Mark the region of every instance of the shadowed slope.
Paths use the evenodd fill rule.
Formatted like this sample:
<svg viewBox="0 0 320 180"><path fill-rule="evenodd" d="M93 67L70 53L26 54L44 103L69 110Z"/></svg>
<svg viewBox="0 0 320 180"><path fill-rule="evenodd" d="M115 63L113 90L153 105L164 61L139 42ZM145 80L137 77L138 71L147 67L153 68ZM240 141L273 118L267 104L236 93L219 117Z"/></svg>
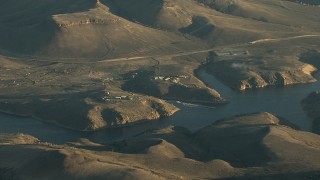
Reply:
<svg viewBox="0 0 320 180"><path fill-rule="evenodd" d="M290 2L274 0L268 1L257 1L251 0L247 1L241 0L200 0L196 1L190 0L176 0L156 1L146 0L137 2L121 0L116 2L105 1L113 7L111 11L117 14L132 21L137 21L145 25L169 30L175 32L180 31L189 34L207 41L212 45L245 42L249 42L255 39L271 37L277 37L290 36L299 34L310 33L310 31L318 32L319 28L319 12L317 7L310 7Z"/></svg>
<svg viewBox="0 0 320 180"><path fill-rule="evenodd" d="M9 10L0 11L5 16L1 16L0 20L1 24L0 47L5 50L21 54L34 55L58 58L88 58L95 59L132 56L138 56L152 54L159 54L165 52L171 52L177 49L188 49L200 46L198 44L190 41L181 36L166 32L146 27L129 21L115 15L110 12L108 7L99 2L87 0L80 1L62 2L58 1L54 6L51 1L42 1L37 4L31 1L22 12L23 3L15 2L6 2L6 6L1 6ZM184 42L179 46L171 44L175 42Z"/></svg>
<svg viewBox="0 0 320 180"><path fill-rule="evenodd" d="M59 30L54 21L50 17L55 14L70 13L87 10L90 8L96 7L94 1L79 0L81 1L74 0L66 1L60 0L56 1L52 0L41 1L41 0L32 1L28 0L24 1L19 0L7 1L0 0L0 17L0 47L7 50L25 54L34 53L43 49L46 45L52 41Z"/></svg>
<svg viewBox="0 0 320 180"><path fill-rule="evenodd" d="M222 178L231 179L299 179L298 177L306 176L310 179L318 179L320 167L318 155L320 151L319 136L314 134L295 130L279 124L279 119L268 113L260 113L235 117L215 123L194 133L189 132L183 128L171 127L147 132L141 135L108 145L97 144L84 139L64 145L56 145L39 142L34 138L24 135L0 135L0 177L4 177L36 179L155 179L218 179ZM232 165L239 167L235 169Z"/></svg>

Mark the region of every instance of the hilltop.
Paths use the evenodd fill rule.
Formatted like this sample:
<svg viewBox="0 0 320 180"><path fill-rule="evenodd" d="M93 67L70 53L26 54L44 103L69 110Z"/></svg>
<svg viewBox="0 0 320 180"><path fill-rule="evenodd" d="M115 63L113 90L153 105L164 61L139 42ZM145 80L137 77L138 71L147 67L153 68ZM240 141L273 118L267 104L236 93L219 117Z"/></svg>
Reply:
<svg viewBox="0 0 320 180"><path fill-rule="evenodd" d="M214 106L224 104L228 101L217 91L208 86L197 76L197 72L205 69L231 88L243 90L251 88L260 88L272 85L284 85L315 82L312 73L318 68L303 55L319 50L319 7L302 5L294 2L273 0L269 1L215 0L154 0L132 1L123 0L115 1L103 0L39 1L28 0L22 1L1 1L0 16L1 90L0 108L2 112L36 117L42 120L78 130L93 130L109 127L110 121L117 126L170 116L179 109L168 103L162 103L162 100L175 100ZM69 117L77 117L81 122L74 128ZM58 104L67 102L62 110ZM134 109L136 105L144 108L140 110ZM142 116L131 117L135 112ZM84 113L75 115L80 109ZM48 116L42 112L51 112ZM69 109L66 115L64 109ZM127 106L126 110L120 106Z"/></svg>
<svg viewBox="0 0 320 180"><path fill-rule="evenodd" d="M311 133L302 132L280 124L283 121L268 113L262 113L236 117L215 123L194 133L178 127L170 127L147 132L141 135L111 144L99 144L83 139L63 145L58 145L42 142L32 137L22 134L14 135L10 134L0 135L0 155L1 159L0 166L0 177L4 178L53 179L133 179L204 179L208 178L213 179L300 179L306 177L313 179L319 179L319 136Z"/></svg>
<svg viewBox="0 0 320 180"><path fill-rule="evenodd" d="M314 75L320 67L320 12L319 1L313 0L67 0L0 0L0 112L34 119L82 133L88 133L94 136L96 131L133 126L173 117L187 103L192 107L211 109L222 107L231 100L206 82L201 74L204 70L235 91L312 82L318 81ZM319 179L319 167L320 140L319 135L302 131L288 121L268 113L256 113L228 118L192 132L185 128L172 126L155 128L112 143L96 143L84 138L61 145L45 142L26 134L0 134L0 179L173 179L299 179L304 178ZM305 110L313 119L313 133L319 133L319 92L314 92L302 102ZM196 117L193 123L201 123L206 120Z"/></svg>

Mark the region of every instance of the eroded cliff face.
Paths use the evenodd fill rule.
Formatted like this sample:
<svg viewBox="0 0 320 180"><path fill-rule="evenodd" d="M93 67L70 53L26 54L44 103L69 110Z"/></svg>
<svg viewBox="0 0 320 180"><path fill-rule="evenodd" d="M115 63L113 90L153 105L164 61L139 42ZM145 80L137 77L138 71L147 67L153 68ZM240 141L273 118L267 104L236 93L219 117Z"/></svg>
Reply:
<svg viewBox="0 0 320 180"><path fill-rule="evenodd" d="M317 70L316 68L311 65L306 64L296 70L283 71L277 72L248 72L247 77L247 79L243 80L241 80L241 82L238 87L240 87L238 89L242 90L256 88L261 88L272 85L279 85L283 86L293 84L304 83L308 83L315 82L316 80L311 74Z"/></svg>
<svg viewBox="0 0 320 180"><path fill-rule="evenodd" d="M216 105L225 103L225 100L220 95L217 91L206 86L201 82L195 78L193 74L189 74L185 75L186 73L182 74L170 75L171 74L164 75L160 75L153 71L139 71L137 72L133 72L125 75L129 77L122 87L124 90L146 94L164 99L175 100L194 103L199 104Z"/></svg>
<svg viewBox="0 0 320 180"><path fill-rule="evenodd" d="M127 126L140 123L156 120L170 116L180 109L162 100L147 96L131 95L131 94L113 97L109 97L100 92L86 96L87 95L75 95L57 98L49 97L31 100L23 99L12 99L2 100L0 104L1 111L4 112L16 115L31 116L40 120L66 127L67 128L82 131L92 131L104 128Z"/></svg>
<svg viewBox="0 0 320 180"><path fill-rule="evenodd" d="M282 125L283 121L268 113L257 113L259 114L242 115L214 123L193 133L183 128L175 127L168 127L149 131L140 135L109 144L97 144L86 139L82 139L62 145L40 142L35 138L22 134L0 134L0 178L53 179L88 179L92 178L105 179L173 179L186 178L195 179L214 178L267 179L300 179L307 176L314 180L319 178L319 155L320 150L319 135L296 130L290 127Z"/></svg>
<svg viewBox="0 0 320 180"><path fill-rule="evenodd" d="M213 74L224 82L231 87L235 89L243 90L255 88L261 88L272 85L280 85L282 86L291 84L316 82L316 79L311 74L317 70L313 65L300 63L297 61L294 66L288 67L289 61L287 65L284 64L280 66L274 65L269 65L265 62L254 61L240 62L234 61L228 62L222 62L214 63L208 67L208 71ZM264 65L260 66L262 62ZM270 62L273 63L278 63L276 62Z"/></svg>
<svg viewBox="0 0 320 180"><path fill-rule="evenodd" d="M132 56L141 56L150 53L173 52L172 49L177 46L170 43L184 41L179 46L189 49L203 47L199 42L193 42L177 34L150 28L114 14L104 2L87 0L71 1L66 2L61 0L55 1L49 0L35 3L34 1L27 0L24 2L6 2L6 8L1 8L1 16L0 21L3 26L0 27L0 48L9 54L37 58L39 57L43 58L70 59L76 60L83 59L99 60L108 58ZM9 19L11 17L18 19L17 21ZM20 11L22 7L25 11Z"/></svg>
<svg viewBox="0 0 320 180"><path fill-rule="evenodd" d="M317 59L317 51L304 50L300 48L286 48L286 50L280 51L276 49L281 47L281 42L278 46L275 42L262 42L262 44L255 47L250 45L246 45L245 48L234 48L230 49L228 48L211 52L207 58L207 62L206 67L208 72L212 74L227 85L235 89L242 90L257 88L262 88L268 86L279 85L283 86L292 84L303 83L309 83L317 81L312 74L318 70Z"/></svg>

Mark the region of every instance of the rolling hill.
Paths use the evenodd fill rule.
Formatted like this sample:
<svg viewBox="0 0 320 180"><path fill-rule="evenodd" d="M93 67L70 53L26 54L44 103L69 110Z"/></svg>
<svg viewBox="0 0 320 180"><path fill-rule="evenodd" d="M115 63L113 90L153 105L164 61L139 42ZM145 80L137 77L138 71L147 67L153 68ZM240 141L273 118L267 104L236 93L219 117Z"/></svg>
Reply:
<svg viewBox="0 0 320 180"><path fill-rule="evenodd" d="M37 0L0 0L0 112L18 116L25 116L70 130L94 136L97 131L108 131L112 128L122 128L125 135L127 126L137 126L137 134L111 143L97 143L82 139L60 145L39 141L40 137L34 137L24 134L0 134L0 179L169 179L300 179L306 177L310 179L320 179L319 135L299 130L286 120L268 113L258 113L227 118L192 132L184 128L174 126L164 127L160 124L183 123L194 128L209 121L211 117L202 119L204 113L216 108L221 115L231 116L223 107L235 99L226 93L226 97L219 86L224 84L237 91L278 85L282 86L301 83L311 83L317 81L315 74L320 67L320 12L319 1L312 0ZM314 119L313 131L319 134L319 92L314 92L303 101L304 110ZM146 131L138 129L141 123L151 123L158 120L161 127ZM207 72L215 76L207 79ZM236 92L237 96L243 92Z"/></svg>

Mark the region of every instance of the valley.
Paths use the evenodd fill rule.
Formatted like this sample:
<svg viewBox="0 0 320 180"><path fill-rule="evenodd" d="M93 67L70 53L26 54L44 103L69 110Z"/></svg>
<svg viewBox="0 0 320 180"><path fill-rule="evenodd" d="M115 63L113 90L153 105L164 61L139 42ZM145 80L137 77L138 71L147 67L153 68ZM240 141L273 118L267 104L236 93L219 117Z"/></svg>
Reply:
<svg viewBox="0 0 320 180"><path fill-rule="evenodd" d="M320 56L320 9L318 1L272 0L122 0L115 1L107 0L16 0L8 1L0 0L0 93L0 179L297 179L305 178L316 179L320 178L319 155L319 122L318 103Z"/></svg>

